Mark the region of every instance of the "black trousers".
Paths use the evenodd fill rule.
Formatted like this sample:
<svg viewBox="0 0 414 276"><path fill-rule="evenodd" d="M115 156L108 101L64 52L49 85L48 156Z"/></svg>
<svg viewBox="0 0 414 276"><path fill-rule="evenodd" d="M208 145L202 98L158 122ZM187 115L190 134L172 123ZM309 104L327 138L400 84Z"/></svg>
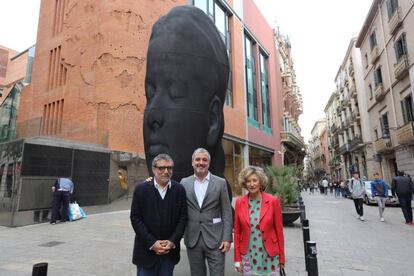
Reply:
<svg viewBox="0 0 414 276"><path fill-rule="evenodd" d="M53 195L52 210L51 219L51 223L56 222L57 219L59 214L59 211L63 203L63 208L61 214L61 219L59 219L63 222L68 221L68 216L69 198L70 194L69 191L55 191Z"/></svg>
<svg viewBox="0 0 414 276"><path fill-rule="evenodd" d="M363 199L361 198L356 198L358 199L353 199L356 211L359 216L363 216Z"/></svg>
<svg viewBox="0 0 414 276"><path fill-rule="evenodd" d="M398 197L400 204L401 209L403 213L405 219L407 223L413 222L412 205L412 195L410 194L408 195L398 195Z"/></svg>

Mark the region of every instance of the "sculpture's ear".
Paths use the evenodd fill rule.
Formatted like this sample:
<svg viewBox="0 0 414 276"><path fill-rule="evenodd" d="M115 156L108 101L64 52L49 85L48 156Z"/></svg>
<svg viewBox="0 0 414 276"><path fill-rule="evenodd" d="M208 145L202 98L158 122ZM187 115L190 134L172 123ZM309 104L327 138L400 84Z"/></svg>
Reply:
<svg viewBox="0 0 414 276"><path fill-rule="evenodd" d="M215 146L219 138L219 136L223 129L224 124L224 120L222 106L221 101L216 95L211 102L210 104L209 111L209 129L206 141L208 147L212 147Z"/></svg>

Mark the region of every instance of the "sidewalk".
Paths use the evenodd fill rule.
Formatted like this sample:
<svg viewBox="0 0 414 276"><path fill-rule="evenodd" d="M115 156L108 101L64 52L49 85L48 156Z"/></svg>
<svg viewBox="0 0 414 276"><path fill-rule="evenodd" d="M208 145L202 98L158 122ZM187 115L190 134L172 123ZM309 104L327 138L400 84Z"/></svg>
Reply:
<svg viewBox="0 0 414 276"><path fill-rule="evenodd" d="M136 267L131 263L134 233L129 220L129 210L114 211L103 213L96 213L103 208L93 207L87 209L88 217L79 221L69 223L59 224L53 226L47 223L16 228L0 227L0 276L26 276L31 274L33 264L41 262L49 263L48 276L70 276L109 275L113 276L136 275ZM303 272L304 265L303 258L302 235L299 224L285 228L287 264L286 270L288 275L308 275ZM181 276L186 276L190 275L185 246L182 243L181 261L175 268L174 275ZM226 256L226 275L238 275L233 268L233 248ZM131 201L119 202L112 206L105 206L103 210L111 210L128 207Z"/></svg>

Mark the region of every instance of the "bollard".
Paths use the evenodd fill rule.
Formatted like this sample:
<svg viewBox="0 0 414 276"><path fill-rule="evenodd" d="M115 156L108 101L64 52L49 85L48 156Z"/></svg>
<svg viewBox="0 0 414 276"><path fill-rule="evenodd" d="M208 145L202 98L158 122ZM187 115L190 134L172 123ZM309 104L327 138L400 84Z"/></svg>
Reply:
<svg viewBox="0 0 414 276"><path fill-rule="evenodd" d="M317 255L316 242L312 241L307 241L307 248L308 256L307 254L308 270L308 276L318 276L318 272Z"/></svg>
<svg viewBox="0 0 414 276"><path fill-rule="evenodd" d="M47 276L48 263L44 262L45 263L38 263L33 265L32 276Z"/></svg>
<svg viewBox="0 0 414 276"><path fill-rule="evenodd" d="M310 239L309 222L306 218L305 220L304 218L302 226L303 234L303 241L304 249L305 263L305 267L307 271L308 269L308 262L307 257L308 253L307 248L307 243Z"/></svg>
<svg viewBox="0 0 414 276"><path fill-rule="evenodd" d="M305 205L301 204L303 205L300 205L300 212L301 210L300 219L300 220L303 225L303 221L307 218L306 217Z"/></svg>

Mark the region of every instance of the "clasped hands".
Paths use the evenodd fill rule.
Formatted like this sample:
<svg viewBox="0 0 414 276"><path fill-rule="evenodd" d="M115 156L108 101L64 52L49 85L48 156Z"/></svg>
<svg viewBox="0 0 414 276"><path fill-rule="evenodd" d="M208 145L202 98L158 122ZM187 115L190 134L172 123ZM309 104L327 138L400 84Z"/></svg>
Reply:
<svg viewBox="0 0 414 276"><path fill-rule="evenodd" d="M168 254L170 250L174 248L174 243L168 240L157 240L154 244L152 248L152 249L157 255L161 255Z"/></svg>

